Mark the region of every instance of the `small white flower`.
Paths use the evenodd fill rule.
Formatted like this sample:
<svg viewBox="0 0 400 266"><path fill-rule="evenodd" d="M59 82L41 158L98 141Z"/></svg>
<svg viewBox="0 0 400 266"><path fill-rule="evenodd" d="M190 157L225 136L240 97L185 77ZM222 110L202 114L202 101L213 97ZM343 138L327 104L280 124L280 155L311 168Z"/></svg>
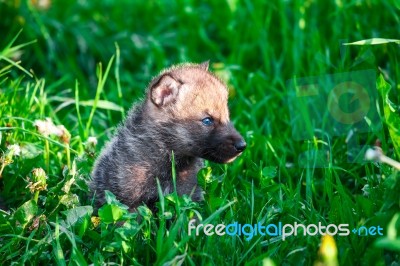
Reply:
<svg viewBox="0 0 400 266"><path fill-rule="evenodd" d="M366 151L365 155L365 159L367 160L374 161L380 160L379 159L382 154L382 152L378 149L374 149L370 148Z"/></svg>
<svg viewBox="0 0 400 266"><path fill-rule="evenodd" d="M21 154L21 150L20 146L16 144L13 144L9 146L8 147L9 154L16 156L19 156Z"/></svg>
<svg viewBox="0 0 400 266"><path fill-rule="evenodd" d="M92 136L88 138L87 143L88 145L92 146L96 146L98 142L97 138Z"/></svg>
<svg viewBox="0 0 400 266"><path fill-rule="evenodd" d="M50 118L46 118L46 120L37 120L34 122L34 126L36 126L39 133L45 136L53 135L60 136L63 134L63 130L59 127L55 126L53 122Z"/></svg>
<svg viewBox="0 0 400 266"><path fill-rule="evenodd" d="M66 128L62 125L60 125L56 126L50 118L46 118L45 120L35 120L34 124L41 135L48 137L50 135L54 135L58 137L65 143L69 143L70 139L70 134Z"/></svg>

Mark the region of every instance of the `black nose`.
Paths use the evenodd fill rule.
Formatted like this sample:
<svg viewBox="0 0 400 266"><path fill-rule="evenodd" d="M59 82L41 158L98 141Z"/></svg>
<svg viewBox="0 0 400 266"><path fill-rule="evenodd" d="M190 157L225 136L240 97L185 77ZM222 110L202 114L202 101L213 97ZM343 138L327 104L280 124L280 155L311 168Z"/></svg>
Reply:
<svg viewBox="0 0 400 266"><path fill-rule="evenodd" d="M241 140L238 140L234 142L234 146L237 151L237 152L241 152L244 151L247 145L245 141L243 139L239 139Z"/></svg>

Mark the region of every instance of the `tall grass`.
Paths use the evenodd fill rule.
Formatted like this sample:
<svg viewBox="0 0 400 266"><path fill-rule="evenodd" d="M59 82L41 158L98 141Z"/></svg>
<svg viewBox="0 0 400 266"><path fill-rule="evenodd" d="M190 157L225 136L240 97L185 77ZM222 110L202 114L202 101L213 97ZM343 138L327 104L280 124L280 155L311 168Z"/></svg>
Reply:
<svg viewBox="0 0 400 266"><path fill-rule="evenodd" d="M381 265L399 262L399 173L390 166L376 162L347 163L346 136L332 137L327 134L317 134L309 140L295 140L292 135L293 122L290 115L287 81L295 77L306 77L374 68L377 73L378 109L383 128L360 135L360 143L372 146L378 143L389 157L398 159L398 119L399 92L398 43L375 45L340 45L344 43L373 38L398 38L399 4L395 1L210 1L203 3L192 1L129 1L71 2L49 1L49 6L39 6L38 1L8 1L0 3L0 30L3 34L0 40L0 196L6 208L0 211L0 264L86 264L181 265L260 265L337 265ZM95 215L87 185L94 159L134 101L141 98L150 79L164 67L184 61L200 62L211 59L211 69L229 84L231 118L248 143L248 150L231 165L208 164L199 172L198 179L206 193L204 202L193 202L188 196L160 195L157 212L153 212L143 205L133 214L111 194L107 192L107 202ZM278 236L255 236L248 242L244 236L212 236L188 234L188 223L192 219L205 224L256 223L349 224L351 229L363 226L382 226L384 236L336 236L332 239L315 236L293 236L283 240ZM308 150L329 151L328 166L319 168L317 160L299 161L299 155ZM36 125L50 118L59 133L43 134Z"/></svg>

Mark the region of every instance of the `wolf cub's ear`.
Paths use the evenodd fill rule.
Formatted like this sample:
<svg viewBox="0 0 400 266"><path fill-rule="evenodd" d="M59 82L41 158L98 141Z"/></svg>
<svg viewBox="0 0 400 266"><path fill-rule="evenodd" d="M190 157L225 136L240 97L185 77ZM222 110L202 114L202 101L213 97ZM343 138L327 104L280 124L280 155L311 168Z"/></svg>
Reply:
<svg viewBox="0 0 400 266"><path fill-rule="evenodd" d="M151 99L154 104L159 107L164 106L174 101L178 93L179 87L182 83L174 78L169 74L164 74L157 80L152 84L150 89Z"/></svg>
<svg viewBox="0 0 400 266"><path fill-rule="evenodd" d="M207 71L208 71L209 67L209 60L208 60L204 62L203 61L200 65L199 63L199 67Z"/></svg>

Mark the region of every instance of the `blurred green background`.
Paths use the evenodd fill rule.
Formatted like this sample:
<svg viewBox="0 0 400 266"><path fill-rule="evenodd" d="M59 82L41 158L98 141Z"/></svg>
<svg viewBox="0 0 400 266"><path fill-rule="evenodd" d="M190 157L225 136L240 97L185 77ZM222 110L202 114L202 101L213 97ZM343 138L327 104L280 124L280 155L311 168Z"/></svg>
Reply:
<svg viewBox="0 0 400 266"><path fill-rule="evenodd" d="M239 1L235 0L219 1L82 1L43 1L6 1L1 3L0 47L4 47L16 34L19 30L23 29L19 42L38 40L35 44L28 46L20 57L26 69L32 69L37 77L45 77L48 84L57 82L57 93L74 86L75 79L81 84L81 97L93 97L97 83L96 64L100 62L106 63L116 51L115 44L119 46L121 54L120 72L121 86L124 93L123 106L128 109L133 100L141 96L150 79L165 67L182 62L201 62L209 59L229 80L232 90L244 98L237 114L233 108L233 116L248 115L241 119L242 124L249 124L251 129L272 136L281 132L279 127L271 126L277 119L281 123L289 122L288 111L285 107L277 117L277 111L270 107L277 103L284 104L286 95L284 85L287 79L350 70L381 67L388 71L393 84L400 72L389 59L391 48L394 56L398 56L398 47L394 45L374 47L343 47L341 43L379 37L384 38L396 38L398 31L400 1L394 1ZM119 104L114 78L111 78L105 90L106 98Z"/></svg>

